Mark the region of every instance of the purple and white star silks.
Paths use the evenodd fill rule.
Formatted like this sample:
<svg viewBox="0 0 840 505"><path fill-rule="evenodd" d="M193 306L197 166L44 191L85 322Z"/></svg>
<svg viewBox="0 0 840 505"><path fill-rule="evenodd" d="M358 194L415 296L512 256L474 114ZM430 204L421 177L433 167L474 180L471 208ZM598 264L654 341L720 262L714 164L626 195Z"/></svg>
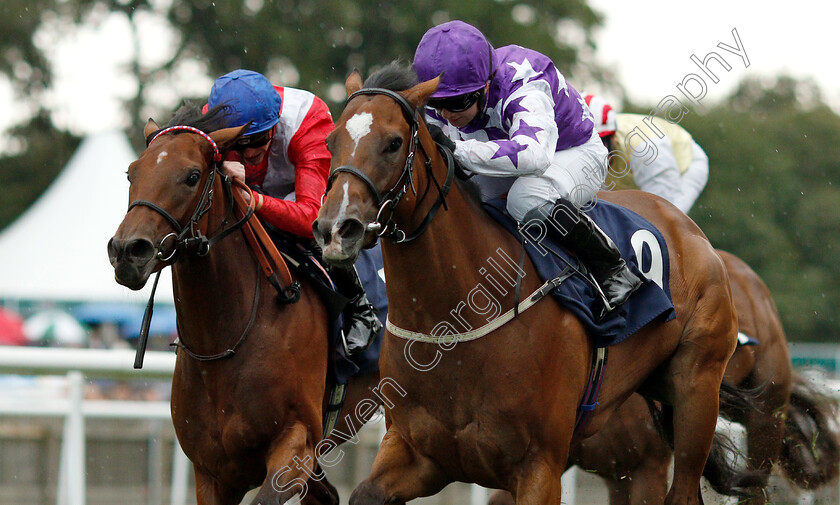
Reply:
<svg viewBox="0 0 840 505"><path fill-rule="evenodd" d="M513 133L512 137L520 135L526 136L538 141L536 133L543 130L543 128L537 127L533 127L527 124L524 119L519 121L519 128Z"/></svg>
<svg viewBox="0 0 840 505"><path fill-rule="evenodd" d="M498 140L494 142L500 147L498 149L491 159L497 159L505 156L509 158L514 167L518 167L518 153L525 150L527 146L519 144L519 143L513 140Z"/></svg>
<svg viewBox="0 0 840 505"><path fill-rule="evenodd" d="M520 104L525 97L521 96L510 101L505 109L505 116L509 118L518 112L530 112L530 110Z"/></svg>
<svg viewBox="0 0 840 505"><path fill-rule="evenodd" d="M521 63L511 62L506 63L516 70L516 72L512 78L512 82L516 82L522 80L527 83L530 78L537 77L539 73L535 71L527 57L525 57Z"/></svg>

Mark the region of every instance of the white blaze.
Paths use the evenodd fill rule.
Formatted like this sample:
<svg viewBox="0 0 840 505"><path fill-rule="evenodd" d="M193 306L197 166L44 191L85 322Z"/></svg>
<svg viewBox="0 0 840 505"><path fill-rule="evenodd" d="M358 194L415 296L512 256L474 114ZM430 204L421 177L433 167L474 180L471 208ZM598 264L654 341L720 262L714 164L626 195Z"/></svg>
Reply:
<svg viewBox="0 0 840 505"><path fill-rule="evenodd" d="M165 151L162 151L157 158L157 164L160 164L168 155L169 154Z"/></svg>
<svg viewBox="0 0 840 505"><path fill-rule="evenodd" d="M370 127L373 121L372 114L367 112L361 113L355 115L346 122L346 129L354 142L354 149L351 155L354 155L359 142L362 138L370 132Z"/></svg>
<svg viewBox="0 0 840 505"><path fill-rule="evenodd" d="M349 186L349 181L346 181L342 188L344 192L340 206L338 215L335 222L337 225L345 220L346 210L349 204L349 194L348 190Z"/></svg>

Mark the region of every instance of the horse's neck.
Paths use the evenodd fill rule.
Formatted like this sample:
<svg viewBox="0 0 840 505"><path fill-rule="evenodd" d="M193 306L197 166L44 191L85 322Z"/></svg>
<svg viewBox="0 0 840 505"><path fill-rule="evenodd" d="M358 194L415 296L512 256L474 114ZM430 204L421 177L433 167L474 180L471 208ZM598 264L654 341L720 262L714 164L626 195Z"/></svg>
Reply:
<svg viewBox="0 0 840 505"><path fill-rule="evenodd" d="M394 244L386 240L382 246L386 276L390 318L395 324L417 331L426 332L442 321L463 318L472 326L484 324L486 318L464 309L474 304L483 304L492 298L506 310L512 306L513 294L512 284L517 276L519 254L517 241L493 221L476 202L470 200L454 183L447 201L448 210L440 209L425 232L412 242L404 244ZM419 205L413 216L425 217L424 205ZM453 309L459 315L453 316Z"/></svg>
<svg viewBox="0 0 840 505"><path fill-rule="evenodd" d="M248 321L252 307L257 275L262 275L252 257L242 233L237 231L212 245L207 255L199 256L192 254L182 258L173 265L173 288L180 327L183 339L200 351L205 351L204 340L212 340L206 347L218 350L220 346L234 343L223 340L230 337L224 333L229 323L235 331ZM208 217L208 223L221 223L220 211L213 209ZM220 231L210 224L211 235Z"/></svg>

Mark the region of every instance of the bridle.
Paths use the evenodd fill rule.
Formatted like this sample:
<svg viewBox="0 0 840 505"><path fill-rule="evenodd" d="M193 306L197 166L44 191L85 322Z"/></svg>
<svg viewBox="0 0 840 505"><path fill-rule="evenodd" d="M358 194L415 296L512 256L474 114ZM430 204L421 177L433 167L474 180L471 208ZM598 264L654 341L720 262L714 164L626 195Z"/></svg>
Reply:
<svg viewBox="0 0 840 505"><path fill-rule="evenodd" d="M176 262L179 251L190 251L199 256L204 256L208 254L211 246L240 227L250 218L252 213L250 209L244 217L231 226L209 238L200 231L197 226L202 217L208 212L213 202L213 189L217 174L222 177L223 187L226 194L232 203L232 194L231 181L229 177L219 172L219 164L222 160L222 156L217 144L208 134L196 128L189 126L179 125L163 129L153 135L147 144L149 146L162 135L172 132L184 131L196 134L208 141L213 149L212 166L199 199L187 224L183 226L173 216L160 206L148 200L135 200L128 205L127 213L139 206L151 208L169 222L175 231L164 236L156 246L156 258L168 264ZM165 253L165 244L170 239L174 240L170 251ZM221 224L222 229L226 226L230 216L229 214Z"/></svg>
<svg viewBox="0 0 840 505"><path fill-rule="evenodd" d="M329 177L326 189L327 193L338 174L345 173L353 175L364 183L373 197L378 210L375 220L366 225L366 231L372 231L379 237L387 238L396 243L409 242L419 237L426 229L441 206L446 210L446 199L455 175L455 162L449 149L437 146L447 163L447 176L442 187L433 175L431 158L419 140L419 121L415 110L402 95L394 91L382 88L366 88L358 90L350 95L345 103L345 107L354 98L361 95L384 95L393 99L401 107L403 114L411 129L408 154L400 176L393 186L382 195L371 179L354 165L343 165L335 168ZM427 175L434 183L438 190L438 198L432 206L423 221L413 233L407 235L393 220L396 208L410 187L415 196L416 192L414 184L414 161L418 146L424 156ZM387 219L382 220L387 210Z"/></svg>
<svg viewBox="0 0 840 505"><path fill-rule="evenodd" d="M147 143L148 148L159 136L172 132L187 132L197 134L209 142L213 150L212 163L210 171L198 201L187 224L182 226L172 215L160 206L148 200L136 200L130 203L126 213L137 207L146 207L152 209L168 221L175 231L164 236L156 247L156 258L170 265L176 263L179 251L192 252L199 256L207 256L211 246L242 227L254 215L254 208L250 205L242 212L243 216L232 225L227 226L235 207L231 178L218 170L222 156L217 144L207 133L190 126L179 125L163 129L153 135ZM231 203L228 214L219 226L220 231L208 238L198 228L198 223L209 210L213 202L213 189L217 173L221 179L225 194ZM244 341L253 325L259 303L260 280L259 265L251 315L244 330L235 344L224 351L213 355L200 355L192 351L181 341L173 344L198 361L211 361L232 356L240 344ZM142 368L143 360L153 307L155 293L161 271L157 272L141 327L141 332L138 341L134 367ZM284 303L295 303L300 297L299 285L292 284L287 288L292 293L287 297L278 299ZM168 254L164 252L165 243L171 238L173 239L172 249ZM282 296L282 287L274 279L273 284Z"/></svg>

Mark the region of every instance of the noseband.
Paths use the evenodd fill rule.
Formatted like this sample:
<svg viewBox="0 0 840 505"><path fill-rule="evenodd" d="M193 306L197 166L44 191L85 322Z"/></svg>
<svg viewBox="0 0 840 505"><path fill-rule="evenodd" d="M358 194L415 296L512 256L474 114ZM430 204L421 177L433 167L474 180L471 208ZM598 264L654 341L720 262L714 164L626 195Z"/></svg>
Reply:
<svg viewBox="0 0 840 505"><path fill-rule="evenodd" d="M184 131L196 134L208 141L213 149L212 166L198 202L187 224L183 226L173 216L160 206L148 200L135 200L128 206L127 213L136 207L141 206L151 208L167 220L175 231L164 236L156 247L157 251L156 256L159 260L168 263L174 263L178 251L192 251L199 256L205 256L210 251L210 246L239 227L249 218L252 211L248 212L245 217L233 226L210 238L204 235L197 228L197 224L209 210L213 202L213 188L218 170L218 164L222 161L222 156L217 144L208 134L194 127L180 125L166 128L156 133L147 144L148 148L159 136L176 131ZM232 202L232 192L230 178L220 174L223 179L225 191ZM165 243L171 239L173 240L172 248L168 254L164 252ZM227 222L227 217L222 224L223 227Z"/></svg>
<svg viewBox="0 0 840 505"><path fill-rule="evenodd" d="M437 145L447 164L447 177L442 187L434 176L430 157L419 140L419 123L415 110L402 95L394 91L382 88L366 88L358 90L350 95L345 103L345 107L354 98L361 95L384 95L393 99L401 107L403 114L411 129L408 154L399 179L384 195L380 193L371 179L357 167L350 165L342 165L333 170L329 177L326 190L328 192L338 174L345 173L353 175L364 183L373 197L378 210L374 221L366 225L366 231L371 231L396 243L410 242L420 236L431 222L438 209L442 206L446 209L446 199L455 175L454 160L449 150ZM409 188L416 195L413 172L414 159L419 146L425 158L425 166L428 177L433 181L439 192L438 198L419 227L409 237L393 220L396 207ZM383 215L386 209L389 211L388 218L383 223Z"/></svg>

